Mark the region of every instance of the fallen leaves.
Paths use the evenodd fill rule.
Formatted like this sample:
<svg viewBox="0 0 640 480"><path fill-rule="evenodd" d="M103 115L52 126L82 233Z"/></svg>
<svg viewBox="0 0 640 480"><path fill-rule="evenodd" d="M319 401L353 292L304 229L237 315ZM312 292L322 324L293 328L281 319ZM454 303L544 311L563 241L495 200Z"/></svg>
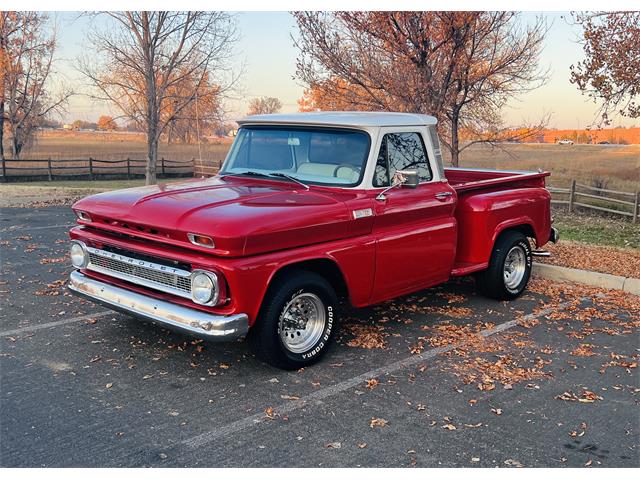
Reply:
<svg viewBox="0 0 640 480"><path fill-rule="evenodd" d="M585 435L587 429L587 425L585 421L580 424L580 433L576 430L569 432L569 436L574 437L581 437Z"/></svg>
<svg viewBox="0 0 640 480"><path fill-rule="evenodd" d="M371 428L378 427L382 428L387 426L389 422L385 419L384 418L380 418L372 417L371 421L370 422L370 426Z"/></svg>
<svg viewBox="0 0 640 480"><path fill-rule="evenodd" d="M630 358L625 355L616 354L612 352L610 355L611 361L604 363L599 371L602 375L609 367L613 367L617 366L626 369L630 374L630 370L637 368L638 364L637 360L626 360Z"/></svg>
<svg viewBox="0 0 640 480"><path fill-rule="evenodd" d="M465 301L466 301L466 297L463 295L447 292L437 292L436 295L446 300L448 304L455 303L461 303Z"/></svg>
<svg viewBox="0 0 640 480"><path fill-rule="evenodd" d="M330 443L325 444L326 449L327 448L334 449L341 449L342 445L342 443L340 442L332 442Z"/></svg>
<svg viewBox="0 0 640 480"><path fill-rule="evenodd" d="M60 290L66 285L67 279L63 279L57 280L51 283L47 284L45 288L37 291L35 293L36 296L59 296L61 292Z"/></svg>
<svg viewBox="0 0 640 480"><path fill-rule="evenodd" d="M356 347L368 349L386 349L387 345L385 341L386 334L383 327L378 325L346 324L342 328L353 335L354 335L354 338L348 341L347 345L351 347Z"/></svg>
<svg viewBox="0 0 640 480"><path fill-rule="evenodd" d="M477 386L478 390L485 391L490 391L495 389L495 384L491 382L486 382L488 383L479 383Z"/></svg>
<svg viewBox="0 0 640 480"><path fill-rule="evenodd" d="M569 355L576 356L588 357L593 356L597 354L593 351L594 346L596 345L588 344L581 344L569 353L571 354Z"/></svg>
<svg viewBox="0 0 640 480"><path fill-rule="evenodd" d="M380 382L377 379L373 378L374 379L367 380L366 383L366 388L372 390L378 386Z"/></svg>
<svg viewBox="0 0 640 480"><path fill-rule="evenodd" d="M640 251L633 249L625 249L607 246L600 246L564 240L556 245L550 243L544 246L553 254L549 257L542 257L537 260L547 263L573 268L594 271L627 277L640 278Z"/></svg>
<svg viewBox="0 0 640 480"><path fill-rule="evenodd" d="M583 389L583 390L579 396L570 390L556 396L555 399L566 401L585 403L593 403L598 400L602 400L604 398L587 389Z"/></svg>
<svg viewBox="0 0 640 480"><path fill-rule="evenodd" d="M46 258L40 259L39 263L43 265L50 264L65 263L69 261L67 257L58 257L56 258Z"/></svg>

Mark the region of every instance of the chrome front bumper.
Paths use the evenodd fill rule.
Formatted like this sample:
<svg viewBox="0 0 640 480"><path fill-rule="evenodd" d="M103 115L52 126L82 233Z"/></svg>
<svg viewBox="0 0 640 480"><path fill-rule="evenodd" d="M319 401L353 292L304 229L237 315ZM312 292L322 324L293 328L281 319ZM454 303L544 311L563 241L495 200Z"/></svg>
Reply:
<svg viewBox="0 0 640 480"><path fill-rule="evenodd" d="M123 313L160 324L169 328L180 330L213 341L227 341L246 335L248 328L248 316L244 314L237 314L226 316L209 314L205 312L149 297L103 282L88 277L78 271L73 271L70 276L68 287L71 292L112 309Z"/></svg>

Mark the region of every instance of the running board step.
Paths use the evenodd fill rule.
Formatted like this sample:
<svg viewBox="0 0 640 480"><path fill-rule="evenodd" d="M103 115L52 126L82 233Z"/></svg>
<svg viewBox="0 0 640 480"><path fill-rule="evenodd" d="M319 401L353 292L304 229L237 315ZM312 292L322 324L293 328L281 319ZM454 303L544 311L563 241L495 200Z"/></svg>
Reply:
<svg viewBox="0 0 640 480"><path fill-rule="evenodd" d="M542 250L535 250L531 252L532 256L543 257L550 257L551 255L552 254L548 251Z"/></svg>

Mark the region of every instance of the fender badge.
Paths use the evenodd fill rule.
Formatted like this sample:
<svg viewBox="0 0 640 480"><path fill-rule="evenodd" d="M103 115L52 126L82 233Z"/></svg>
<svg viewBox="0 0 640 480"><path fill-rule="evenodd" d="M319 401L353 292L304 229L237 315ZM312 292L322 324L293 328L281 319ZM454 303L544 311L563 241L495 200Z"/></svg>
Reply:
<svg viewBox="0 0 640 480"><path fill-rule="evenodd" d="M356 219L372 216L373 216L373 212L371 208L365 208L367 209L352 210L353 218Z"/></svg>

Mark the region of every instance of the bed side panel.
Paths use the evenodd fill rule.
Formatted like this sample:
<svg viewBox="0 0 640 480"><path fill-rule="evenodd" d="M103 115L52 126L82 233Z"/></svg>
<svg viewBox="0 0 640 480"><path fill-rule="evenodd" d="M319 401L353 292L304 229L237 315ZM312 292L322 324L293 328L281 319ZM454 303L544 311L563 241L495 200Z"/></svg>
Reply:
<svg viewBox="0 0 640 480"><path fill-rule="evenodd" d="M458 245L456 259L456 265L482 264L488 262L495 241L500 232L508 228L523 225L528 225L533 229L537 247L544 245L549 239L551 225L550 216L550 194L545 188L514 188L512 189L487 191L483 190L464 193L459 196L455 215L458 222Z"/></svg>

